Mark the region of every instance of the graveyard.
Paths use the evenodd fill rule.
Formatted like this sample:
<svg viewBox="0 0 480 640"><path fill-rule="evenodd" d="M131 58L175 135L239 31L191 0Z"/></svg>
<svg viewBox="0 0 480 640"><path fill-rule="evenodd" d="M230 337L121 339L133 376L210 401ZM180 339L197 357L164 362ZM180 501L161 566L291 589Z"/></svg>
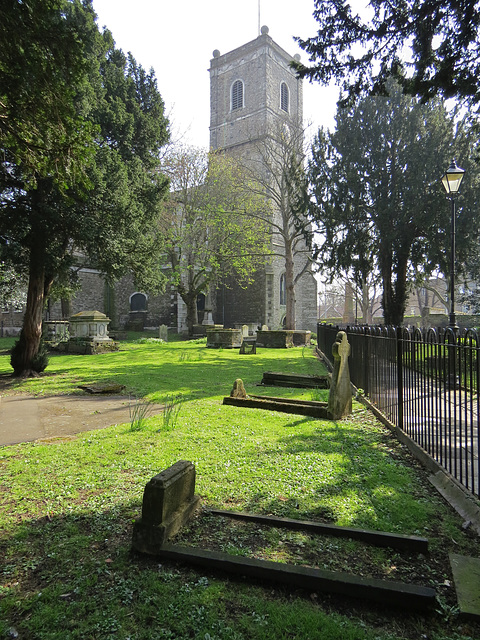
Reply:
<svg viewBox="0 0 480 640"><path fill-rule="evenodd" d="M2 400L13 397L84 399L89 389L118 388L130 410L123 422L0 448L0 557L4 558L0 584L0 637L39 638L188 638L232 640L274 638L388 640L421 638L465 640L480 637L480 624L473 618L460 614L449 556L480 556L480 539L432 487L428 473L364 406L353 399L351 413L337 419L224 403L239 378L248 394L294 403L329 403L326 372L311 345L278 350L257 346L256 353L241 354L237 348L207 348L206 339L164 341L153 335L130 334L117 350L93 355L53 352L47 369L39 378L23 380L9 378L8 352L12 340L0 340L0 380ZM189 478L186 517L168 530L168 546L161 541L160 555L140 552L134 542L143 518L150 524L143 500L147 485L160 474L158 485L172 467ZM357 592L342 593L328 580L332 574L346 576L365 591L376 585L410 585L406 601L365 599ZM265 572L253 577L243 574L247 565ZM225 562L243 569L237 574L227 572ZM425 596L425 608L411 605ZM204 560L191 563L192 554Z"/></svg>

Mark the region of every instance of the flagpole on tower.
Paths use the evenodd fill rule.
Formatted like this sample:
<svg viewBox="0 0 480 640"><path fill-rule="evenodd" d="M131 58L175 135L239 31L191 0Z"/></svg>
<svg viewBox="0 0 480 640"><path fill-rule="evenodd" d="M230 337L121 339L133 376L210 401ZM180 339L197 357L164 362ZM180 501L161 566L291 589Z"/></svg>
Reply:
<svg viewBox="0 0 480 640"><path fill-rule="evenodd" d="M262 34L261 33L261 19L260 15L261 5L261 0L258 0L258 35Z"/></svg>

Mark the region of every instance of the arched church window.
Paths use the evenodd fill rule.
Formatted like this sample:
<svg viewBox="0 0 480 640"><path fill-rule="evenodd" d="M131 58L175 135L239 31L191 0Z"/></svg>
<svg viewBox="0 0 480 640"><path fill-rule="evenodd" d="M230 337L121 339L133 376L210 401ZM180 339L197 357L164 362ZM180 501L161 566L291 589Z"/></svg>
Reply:
<svg viewBox="0 0 480 640"><path fill-rule="evenodd" d="M283 81L281 84L281 96L280 105L282 110L288 113L289 111L289 92L287 84Z"/></svg>
<svg viewBox="0 0 480 640"><path fill-rule="evenodd" d="M283 273L280 278L280 305L286 305L286 278L285 273Z"/></svg>
<svg viewBox="0 0 480 640"><path fill-rule="evenodd" d="M243 108L244 104L244 86L242 80L237 80L232 84L231 95L231 107L232 111L238 109Z"/></svg>
<svg viewBox="0 0 480 640"><path fill-rule="evenodd" d="M142 293L135 293L130 296L130 311L146 311L147 305L147 296Z"/></svg>

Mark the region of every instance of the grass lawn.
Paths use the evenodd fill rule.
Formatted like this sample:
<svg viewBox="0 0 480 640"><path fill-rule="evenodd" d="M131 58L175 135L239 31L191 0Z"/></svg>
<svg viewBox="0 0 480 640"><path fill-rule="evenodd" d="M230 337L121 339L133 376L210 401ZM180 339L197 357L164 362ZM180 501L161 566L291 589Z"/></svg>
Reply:
<svg viewBox="0 0 480 640"><path fill-rule="evenodd" d="M257 355L239 355L237 350L207 350L203 341L159 343L133 340L123 343L119 352L95 356L52 355L47 372L38 379L14 381L7 393L52 394L80 393L77 385L107 381L123 384L132 397L166 404L171 410L136 424L124 424L70 438L0 448L0 638L122 640L172 639L225 640L276 639L369 640L405 639L462 640L480 638L480 626L458 619L448 557L449 551L480 557L480 542L428 483L428 475L384 427L356 402L352 416L334 423L292 415L221 405L237 377L243 379L248 393L320 400L324 391L256 387L264 371L323 373L312 349L258 350ZM232 553L432 586L439 593L436 611L425 615L385 608L335 596L237 580L137 555L130 548L133 522L140 514L143 489L149 479L178 460L191 460L197 467L197 493L202 496L203 510L175 541L185 545L199 545ZM208 515L208 506L429 537L431 552L425 557L372 547L356 542L244 524ZM0 374L9 372L8 339L0 340Z"/></svg>

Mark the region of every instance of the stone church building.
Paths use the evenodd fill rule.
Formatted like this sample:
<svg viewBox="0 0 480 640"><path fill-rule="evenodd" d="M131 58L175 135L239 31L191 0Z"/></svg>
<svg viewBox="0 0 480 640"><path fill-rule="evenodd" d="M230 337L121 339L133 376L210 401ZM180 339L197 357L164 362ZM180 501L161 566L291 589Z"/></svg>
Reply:
<svg viewBox="0 0 480 640"><path fill-rule="evenodd" d="M302 81L297 79L289 63L293 58L272 40L264 26L261 34L254 40L224 55L214 50L210 70L210 146L212 150L222 150L246 160L255 158L257 144L276 127L297 126L303 118ZM165 324L180 334L186 330L186 313L184 305L174 288L159 296L135 290L132 278L123 278L112 287L107 285L99 272L91 268L83 268L78 271L82 289L71 302L68 312L72 314L85 310L96 310L106 313L115 329L154 327ZM266 325L271 329L282 327L285 317L285 259L272 256L267 265L255 273L255 282L246 289L239 288L234 281L198 301L200 324L203 320L230 327L247 324L253 328ZM316 331L317 313L317 282L307 270L296 285L296 328ZM60 303L47 308L47 319L59 319L62 314ZM307 250L306 246L295 258L297 273L304 268ZM271 243L280 245L273 234Z"/></svg>

